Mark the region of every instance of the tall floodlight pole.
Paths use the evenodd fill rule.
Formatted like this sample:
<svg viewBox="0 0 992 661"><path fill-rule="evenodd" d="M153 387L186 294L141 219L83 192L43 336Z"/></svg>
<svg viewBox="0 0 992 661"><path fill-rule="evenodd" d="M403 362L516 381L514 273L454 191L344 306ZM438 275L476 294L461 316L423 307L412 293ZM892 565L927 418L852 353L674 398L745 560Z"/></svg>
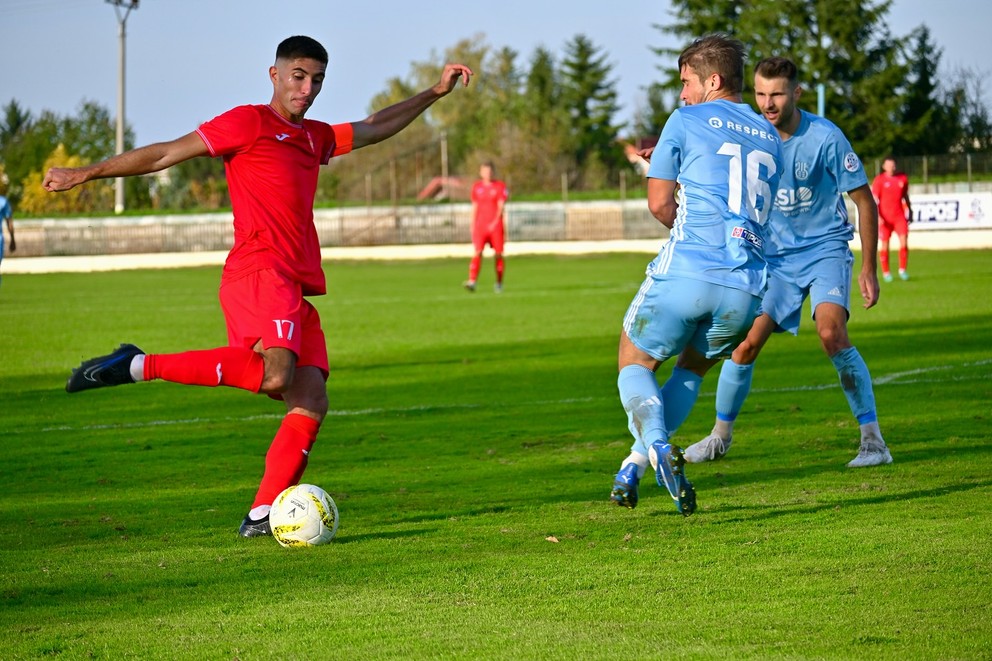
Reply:
<svg viewBox="0 0 992 661"><path fill-rule="evenodd" d="M118 37L119 46L117 100L116 137L116 154L123 154L125 143L124 138L125 116L125 83L126 23L131 10L138 8L139 0L105 0L113 5L117 16L119 26ZM125 179L119 176L115 181L115 213L120 214L125 210Z"/></svg>

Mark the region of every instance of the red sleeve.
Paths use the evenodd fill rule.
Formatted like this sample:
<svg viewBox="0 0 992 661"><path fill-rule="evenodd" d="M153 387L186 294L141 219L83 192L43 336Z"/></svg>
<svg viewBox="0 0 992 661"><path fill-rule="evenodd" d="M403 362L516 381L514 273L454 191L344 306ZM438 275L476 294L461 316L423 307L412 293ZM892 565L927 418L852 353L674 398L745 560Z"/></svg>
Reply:
<svg viewBox="0 0 992 661"><path fill-rule="evenodd" d="M909 185L908 176L902 174L902 184L903 182L902 196L908 204L909 200Z"/></svg>
<svg viewBox="0 0 992 661"><path fill-rule="evenodd" d="M196 131L204 142L212 156L216 157L239 152L251 146L257 138L260 128L261 120L255 107L247 105L234 108L201 125Z"/></svg>
<svg viewBox="0 0 992 661"><path fill-rule="evenodd" d="M879 201L880 191L881 187L880 176L876 176L873 180L871 186L871 191L877 203Z"/></svg>
<svg viewBox="0 0 992 661"><path fill-rule="evenodd" d="M346 154L352 151L354 143L354 130L352 124L347 123L332 125L314 121L312 126L319 127L321 138L321 164L327 164L331 158Z"/></svg>

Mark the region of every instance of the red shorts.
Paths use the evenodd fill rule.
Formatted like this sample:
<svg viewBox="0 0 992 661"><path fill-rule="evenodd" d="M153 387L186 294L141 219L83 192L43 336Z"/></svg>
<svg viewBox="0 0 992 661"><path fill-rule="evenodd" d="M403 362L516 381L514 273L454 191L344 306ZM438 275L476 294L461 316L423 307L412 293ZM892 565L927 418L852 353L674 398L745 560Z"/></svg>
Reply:
<svg viewBox="0 0 992 661"><path fill-rule="evenodd" d="M314 306L303 298L300 284L274 270L268 269L254 272L232 281L222 281L219 296L227 325L229 346L253 348L260 340L263 348L282 347L293 351L297 357L297 367L312 366L321 369L326 377L330 371L325 337L321 328L319 316Z"/></svg>
<svg viewBox="0 0 992 661"><path fill-rule="evenodd" d="M893 233L899 236L906 236L909 230L907 218L904 213L889 215L884 215L879 212L879 224L878 228L879 238L882 241L888 241Z"/></svg>
<svg viewBox="0 0 992 661"><path fill-rule="evenodd" d="M504 227L501 222L494 227L490 228L473 229L472 239L475 252L482 252L487 243L493 248L495 253L502 254L505 242L504 237Z"/></svg>

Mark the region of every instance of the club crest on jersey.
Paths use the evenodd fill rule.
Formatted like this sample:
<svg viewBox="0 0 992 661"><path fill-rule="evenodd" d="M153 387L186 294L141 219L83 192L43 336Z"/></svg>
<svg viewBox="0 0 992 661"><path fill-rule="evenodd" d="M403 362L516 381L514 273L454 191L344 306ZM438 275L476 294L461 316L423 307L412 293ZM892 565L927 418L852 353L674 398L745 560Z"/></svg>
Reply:
<svg viewBox="0 0 992 661"><path fill-rule="evenodd" d="M844 158L844 166L847 171L854 173L861 169L861 164L859 159L855 153L849 151Z"/></svg>
<svg viewBox="0 0 992 661"><path fill-rule="evenodd" d="M743 227L737 226L732 229L731 237L743 239L758 249L762 249L763 243L761 237L755 233Z"/></svg>
<svg viewBox="0 0 992 661"><path fill-rule="evenodd" d="M800 161L796 161L794 171L794 175L796 179L800 180L804 180L808 178L809 174L809 166L807 163Z"/></svg>

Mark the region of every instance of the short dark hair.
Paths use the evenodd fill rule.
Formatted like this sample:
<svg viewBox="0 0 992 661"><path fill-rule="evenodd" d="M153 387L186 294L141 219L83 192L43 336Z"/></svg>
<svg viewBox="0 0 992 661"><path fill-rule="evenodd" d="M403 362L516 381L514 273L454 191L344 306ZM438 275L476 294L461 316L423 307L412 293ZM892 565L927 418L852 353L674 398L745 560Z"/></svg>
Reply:
<svg viewBox="0 0 992 661"><path fill-rule="evenodd" d="M770 57L762 60L755 66L755 75L767 79L786 78L792 86L797 84L799 76L798 68L792 60L784 57Z"/></svg>
<svg viewBox="0 0 992 661"><path fill-rule="evenodd" d="M698 38L681 52L678 62L679 71L685 66L690 67L702 80L715 73L722 77L726 90L731 93L741 93L743 85L745 48L742 42L722 33L715 33Z"/></svg>
<svg viewBox="0 0 992 661"><path fill-rule="evenodd" d="M328 62L328 55L326 49L316 40L306 36L292 36L282 41L278 46L276 52L276 60L290 60L303 58L316 60L326 65Z"/></svg>

